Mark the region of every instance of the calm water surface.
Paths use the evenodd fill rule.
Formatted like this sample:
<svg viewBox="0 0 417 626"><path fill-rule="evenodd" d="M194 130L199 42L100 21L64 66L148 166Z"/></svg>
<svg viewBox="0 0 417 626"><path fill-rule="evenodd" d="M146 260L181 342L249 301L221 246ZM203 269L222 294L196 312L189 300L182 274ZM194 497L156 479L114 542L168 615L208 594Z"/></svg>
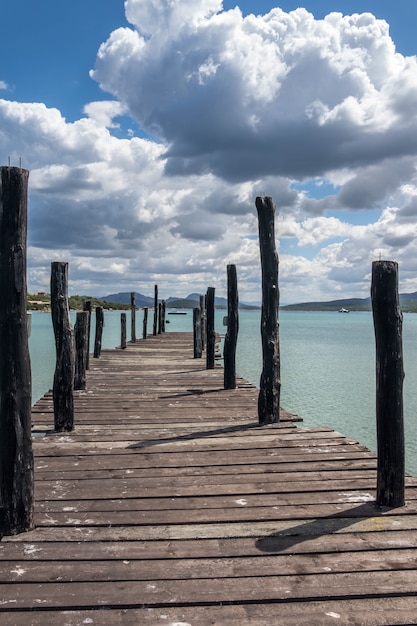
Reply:
<svg viewBox="0 0 417 626"><path fill-rule="evenodd" d="M331 312L294 312L280 311L281 385L281 405L289 411L301 416L306 426L328 426L361 442L372 450L376 450L375 419L375 346L372 314L365 312L342 314ZM405 314L403 322L404 379L404 411L406 438L406 470L417 476L417 387L414 382L417 375L417 314ZM32 368L32 383L33 403L52 387L55 359L55 348L50 314L33 312L30 345ZM260 333L260 311L241 311L237 353L237 369L240 376L258 386L262 363ZM113 348L120 344L120 312L105 312L105 324L103 336L103 348ZM183 316L168 316L167 332L192 331L192 311ZM216 311L216 329L221 335L226 331L223 322L224 311ZM138 338L142 331L142 312L136 315ZM152 315L150 314L148 332L152 332Z"/></svg>

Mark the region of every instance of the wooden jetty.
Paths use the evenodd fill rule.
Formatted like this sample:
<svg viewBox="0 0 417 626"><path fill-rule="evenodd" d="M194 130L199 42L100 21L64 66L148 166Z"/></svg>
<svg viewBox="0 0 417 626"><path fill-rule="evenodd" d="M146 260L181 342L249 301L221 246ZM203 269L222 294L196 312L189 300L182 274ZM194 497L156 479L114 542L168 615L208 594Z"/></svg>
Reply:
<svg viewBox="0 0 417 626"><path fill-rule="evenodd" d="M284 411L279 425L258 426L256 388L239 378L237 389L224 390L222 367L206 371L203 359L194 359L191 333L167 333L129 344L126 350L102 351L100 359L91 360L86 390L75 392L75 431L66 434L53 432L52 396L48 394L33 407L36 490L35 530L0 541L0 623L4 626L59 624L200 626L211 625L374 625L417 624L417 478L406 477L406 506L386 510L375 506L376 456L354 440L327 428L305 428Z"/></svg>

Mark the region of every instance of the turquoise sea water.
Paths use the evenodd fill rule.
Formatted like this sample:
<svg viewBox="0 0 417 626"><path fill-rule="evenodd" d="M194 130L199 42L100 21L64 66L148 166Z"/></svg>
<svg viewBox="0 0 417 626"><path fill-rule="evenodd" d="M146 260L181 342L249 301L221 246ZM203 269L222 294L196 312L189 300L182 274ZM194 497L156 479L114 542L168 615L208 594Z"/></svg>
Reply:
<svg viewBox="0 0 417 626"><path fill-rule="evenodd" d="M375 402L375 346L372 314L365 312L342 314L331 312L294 312L280 311L281 391L281 405L286 409L301 416L306 426L328 426L357 440L372 450L376 449ZM404 412L406 439L406 468L410 473L417 475L417 376L417 315L405 314L403 322L404 379ZM55 362L55 348L50 314L33 312L30 345L32 368L32 398L35 403L52 385ZM239 330L237 354L237 374L258 386L262 363L260 332L260 311L241 311L239 317ZM103 336L103 348L113 348L120 344L120 312L105 312L105 324ZM192 331L192 311L180 317L168 315L167 332ZM216 331L223 335L225 331L223 324L224 311L216 311ZM136 315L138 338L142 332L142 312ZM152 315L150 314L148 332L152 332ZM94 338L94 317L93 313L92 339Z"/></svg>

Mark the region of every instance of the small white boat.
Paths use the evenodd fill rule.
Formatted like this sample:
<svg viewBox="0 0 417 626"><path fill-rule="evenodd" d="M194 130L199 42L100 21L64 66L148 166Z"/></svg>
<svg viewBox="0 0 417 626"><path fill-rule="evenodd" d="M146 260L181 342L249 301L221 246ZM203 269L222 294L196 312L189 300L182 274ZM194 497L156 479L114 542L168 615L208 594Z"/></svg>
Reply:
<svg viewBox="0 0 417 626"><path fill-rule="evenodd" d="M170 311L169 310L168 315L186 315L187 313L187 311L180 310L176 310L174 311Z"/></svg>
<svg viewBox="0 0 417 626"><path fill-rule="evenodd" d="M339 309L339 313L349 313L349 310L345 308L341 307L343 308Z"/></svg>

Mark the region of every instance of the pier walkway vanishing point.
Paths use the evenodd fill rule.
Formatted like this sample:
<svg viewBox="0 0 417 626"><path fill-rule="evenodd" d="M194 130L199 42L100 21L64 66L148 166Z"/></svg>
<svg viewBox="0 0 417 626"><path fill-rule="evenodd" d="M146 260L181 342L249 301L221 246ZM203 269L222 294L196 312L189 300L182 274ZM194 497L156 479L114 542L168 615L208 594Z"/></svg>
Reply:
<svg viewBox="0 0 417 626"><path fill-rule="evenodd" d="M129 344L126 350L103 351L100 359L91 359L86 390L75 394L75 430L70 433L53 433L52 397L48 394L33 407L36 496L36 530L13 537L4 537L0 544L0 623L4 626L59 624L200 626L211 625L370 625L417 624L417 479L407 477L405 507L383 511L375 506L376 456L354 441L328 428L305 428L296 424L297 419L284 411L279 426L257 426L257 389L239 378L237 390L223 391L223 369L206 370L204 360L193 358L191 333L168 333Z"/></svg>

